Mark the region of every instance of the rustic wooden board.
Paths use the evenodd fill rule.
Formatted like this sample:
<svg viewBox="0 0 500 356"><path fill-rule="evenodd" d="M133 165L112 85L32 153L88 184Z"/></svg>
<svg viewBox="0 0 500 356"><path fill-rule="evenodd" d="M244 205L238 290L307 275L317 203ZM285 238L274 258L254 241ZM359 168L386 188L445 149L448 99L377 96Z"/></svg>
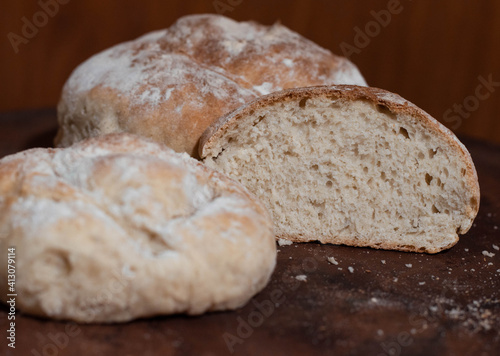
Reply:
<svg viewBox="0 0 500 356"><path fill-rule="evenodd" d="M435 255L404 253L310 243L279 247L277 268L269 285L241 310L213 313L197 317L169 316L115 325L82 325L38 319L18 313L16 320L17 337L15 350L6 347L7 307L0 308L0 329L5 334L0 337L0 354L13 355L224 355L394 355L500 355L500 253L494 246L500 246L500 147L472 140L464 140L472 155L478 171L481 188L481 207L473 228L451 250ZM53 109L0 115L0 156L35 146L50 146L56 129L55 113ZM307 281L296 280L297 275L307 275ZM334 257L338 264L329 263L326 257ZM494 253L493 257L486 256L483 252Z"/></svg>

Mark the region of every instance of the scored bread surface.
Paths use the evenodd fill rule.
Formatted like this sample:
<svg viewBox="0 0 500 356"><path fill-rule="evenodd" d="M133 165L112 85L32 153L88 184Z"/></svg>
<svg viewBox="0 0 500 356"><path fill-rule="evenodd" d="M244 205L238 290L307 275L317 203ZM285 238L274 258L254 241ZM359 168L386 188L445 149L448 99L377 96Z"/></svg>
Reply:
<svg viewBox="0 0 500 356"><path fill-rule="evenodd" d="M83 322L120 322L154 315L179 313L198 314L213 310L233 309L241 306L266 285L275 266L276 250L272 223L263 206L239 184L199 163L185 154L181 155L164 146L126 134L113 134L81 142L67 149L32 149L0 159L0 248L16 247L16 275L17 307L26 313L58 319L67 319ZM7 277L5 269L0 272L2 300L6 296ZM6 266L6 253L0 258Z"/></svg>
<svg viewBox="0 0 500 356"><path fill-rule="evenodd" d="M197 144L201 135L207 127L221 116L262 95L288 88L327 84L366 84L355 65L345 58L337 56L281 25L266 26L253 22L236 22L224 16L205 14L187 16L180 19L168 29L152 32L132 41L117 45L92 57L80 65L72 74L64 86L58 109L59 131L56 138L56 145L65 147L86 138L113 132L130 132L164 143L175 150L197 156Z"/></svg>
<svg viewBox="0 0 500 356"><path fill-rule="evenodd" d="M200 154L205 164L227 174L247 186L269 209L273 217L277 235L296 241L318 240L322 242L434 253L453 246L458 240L458 235L468 231L479 208L479 188L476 172L470 155L454 134L425 112L399 96L381 89L342 85L290 89L264 96L226 115L206 130L200 141Z"/></svg>

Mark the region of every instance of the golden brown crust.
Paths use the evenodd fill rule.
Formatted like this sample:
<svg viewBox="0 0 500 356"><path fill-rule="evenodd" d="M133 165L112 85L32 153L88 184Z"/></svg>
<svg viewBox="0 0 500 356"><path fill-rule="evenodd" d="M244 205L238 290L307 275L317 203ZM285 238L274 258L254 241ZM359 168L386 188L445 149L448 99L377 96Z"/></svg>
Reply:
<svg viewBox="0 0 500 356"><path fill-rule="evenodd" d="M222 117L205 131L200 139L199 154L202 159L210 153L216 156L221 152L210 152L214 143L221 139L228 130L234 128L240 119L249 115L256 110L280 102L299 100L306 98L313 98L324 97L349 101L360 100L366 100L381 106L380 110L388 110L394 114L406 114L413 117L431 129L435 134L440 136L459 153L467 168L466 175L467 186L471 193L471 200L466 213L467 217L473 220L479 211L480 195L480 190L476 171L471 156L465 147L452 132L423 110L398 95L379 88L347 85L337 85L333 86L322 86L288 89L261 97L249 103ZM458 233L465 234L469 229L471 225L460 227ZM410 248L399 247L400 250L414 251ZM299 241L294 237L286 237L294 241ZM440 251L425 251L433 254ZM390 246L384 246L380 248L390 248ZM317 239L313 235L310 239Z"/></svg>
<svg viewBox="0 0 500 356"><path fill-rule="evenodd" d="M241 185L184 154L179 154L166 147L131 134L112 134L87 140L65 149L33 149L2 158L0 162L0 249L15 246L23 253L16 265L19 281L16 287L19 291L18 307L26 313L57 319L68 319L86 323L103 322L121 322L148 316L177 313L198 314L211 310L233 309L241 306L266 285L275 266L276 252L272 222L263 205ZM7 272L0 272L0 293L6 297ZM110 285L118 281L121 287L110 290Z"/></svg>

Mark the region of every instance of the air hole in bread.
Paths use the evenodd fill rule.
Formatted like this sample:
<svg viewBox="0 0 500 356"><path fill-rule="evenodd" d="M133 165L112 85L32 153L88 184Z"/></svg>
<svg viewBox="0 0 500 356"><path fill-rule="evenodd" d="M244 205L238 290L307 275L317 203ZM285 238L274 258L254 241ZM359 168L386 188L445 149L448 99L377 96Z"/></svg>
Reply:
<svg viewBox="0 0 500 356"><path fill-rule="evenodd" d="M221 154L225 151L225 148L222 148L219 155L218 155L214 157L212 157L212 161L215 162L216 162L220 155Z"/></svg>
<svg viewBox="0 0 500 356"><path fill-rule="evenodd" d="M406 139L410 139L410 137L407 130L405 128L401 127L400 126L399 133L400 134L406 138Z"/></svg>
<svg viewBox="0 0 500 356"><path fill-rule="evenodd" d="M308 100L308 98L304 98L300 100L299 103L299 107L301 108L305 108L306 106L306 104Z"/></svg>
<svg viewBox="0 0 500 356"><path fill-rule="evenodd" d="M261 122L265 117L265 115L261 115L263 116L259 116L255 122L254 121L253 126L255 126Z"/></svg>
<svg viewBox="0 0 500 356"><path fill-rule="evenodd" d="M432 179L433 181L433 177L427 173L425 175L425 180L428 186L429 184L430 186Z"/></svg>
<svg viewBox="0 0 500 356"><path fill-rule="evenodd" d="M284 154L286 156L294 157L298 157L298 154L292 151L285 151Z"/></svg>
<svg viewBox="0 0 500 356"><path fill-rule="evenodd" d="M437 152L437 149L430 149L428 150L429 158L433 158Z"/></svg>
<svg viewBox="0 0 500 356"><path fill-rule="evenodd" d="M440 212L435 205L432 205L432 213L440 213Z"/></svg>
<svg viewBox="0 0 500 356"><path fill-rule="evenodd" d="M377 104L376 107L376 108L378 112L383 114L387 114L391 116L390 109L385 105L381 104Z"/></svg>

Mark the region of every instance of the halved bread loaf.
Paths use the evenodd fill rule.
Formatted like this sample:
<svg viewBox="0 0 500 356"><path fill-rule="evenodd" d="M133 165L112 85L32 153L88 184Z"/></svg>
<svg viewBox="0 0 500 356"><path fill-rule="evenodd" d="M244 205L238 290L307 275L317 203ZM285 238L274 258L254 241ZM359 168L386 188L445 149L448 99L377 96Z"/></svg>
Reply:
<svg viewBox="0 0 500 356"><path fill-rule="evenodd" d="M408 251L435 253L452 246L458 241L458 234L467 233L479 208L479 187L476 172L469 153L454 134L425 112L399 96L380 89L342 85L291 89L267 95L244 106L223 117L206 131L200 140L200 154L207 165L227 174L245 185L263 201L272 214L278 236L295 241L318 240L322 242Z"/></svg>

